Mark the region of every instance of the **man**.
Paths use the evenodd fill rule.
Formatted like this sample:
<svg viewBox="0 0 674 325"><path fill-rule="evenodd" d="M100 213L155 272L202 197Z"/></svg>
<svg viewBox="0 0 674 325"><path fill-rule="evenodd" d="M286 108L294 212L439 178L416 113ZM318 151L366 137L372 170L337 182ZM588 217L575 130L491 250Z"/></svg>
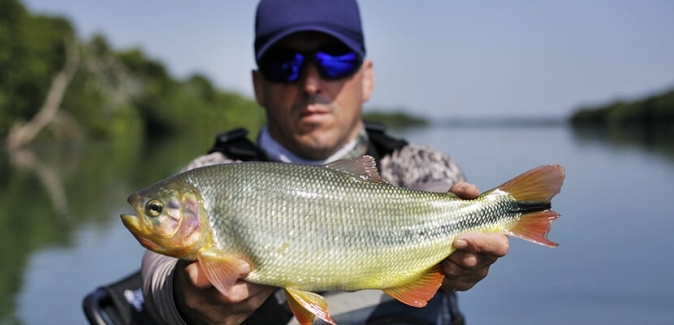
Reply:
<svg viewBox="0 0 674 325"><path fill-rule="evenodd" d="M373 131L365 129L361 116L363 103L369 99L375 84L373 63L365 57L365 46L358 7L354 0L262 0L257 7L255 49L258 70L252 72L256 100L266 111L268 123L257 139L266 160L310 164L322 164L342 158L359 156L370 152L375 140ZM143 262L145 305L159 323L178 324L285 324L292 319L282 296L275 294L277 288L253 284L240 280L232 287L228 296L224 296L211 285L199 265L147 252ZM470 233L459 236L454 243L458 250L442 262L445 279L441 289L425 308L420 309L407 306L388 298L382 292L325 293L332 317L339 324L385 323L390 324L459 324L462 318L456 307L454 291L467 290L487 275L489 266L508 251L507 236L496 234ZM450 188L457 195L468 198L477 196L478 189L464 181L463 174L451 158L430 148L403 142L392 150L384 151L377 162L382 178L395 185L421 189L446 191ZM193 161L187 168L239 160L223 151L217 151ZM250 271L250 265L242 261L239 272L242 278Z"/></svg>

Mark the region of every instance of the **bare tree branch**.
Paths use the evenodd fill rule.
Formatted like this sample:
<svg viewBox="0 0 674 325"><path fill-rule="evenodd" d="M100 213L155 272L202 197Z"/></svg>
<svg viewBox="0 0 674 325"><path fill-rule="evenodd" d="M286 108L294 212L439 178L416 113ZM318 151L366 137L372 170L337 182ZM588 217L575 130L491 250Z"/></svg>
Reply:
<svg viewBox="0 0 674 325"><path fill-rule="evenodd" d="M6 140L6 146L11 149L20 147L32 141L43 128L51 123L57 115L66 90L72 79L80 66L80 57L77 45L73 39L69 38L65 40L66 62L63 69L53 79L45 101L39 112L28 122L22 125L16 124L13 126Z"/></svg>

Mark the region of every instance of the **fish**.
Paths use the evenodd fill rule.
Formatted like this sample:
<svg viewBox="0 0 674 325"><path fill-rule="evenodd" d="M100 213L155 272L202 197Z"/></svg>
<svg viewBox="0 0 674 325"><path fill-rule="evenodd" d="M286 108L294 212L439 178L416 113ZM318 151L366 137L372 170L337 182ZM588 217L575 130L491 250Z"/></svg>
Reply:
<svg viewBox="0 0 674 325"><path fill-rule="evenodd" d="M237 279L239 262L244 259L252 268L244 281L283 288L290 308L300 324L311 324L316 317L335 325L329 314L326 300L316 292L377 289L410 306L424 307L439 289L444 278L440 263L455 250L453 243L457 235L467 232L492 232L505 234L550 247L559 246L547 238L552 223L560 214L551 210L551 198L560 192L564 178L564 168L558 165L544 165L524 173L499 186L484 192L474 199L462 199L451 193L428 192L393 186L382 180L372 157L362 156L317 166L271 162L248 162L212 165L188 170L162 180L129 196L128 201L136 213L120 215L123 223L142 246L157 253L199 263L212 284L225 295Z"/></svg>

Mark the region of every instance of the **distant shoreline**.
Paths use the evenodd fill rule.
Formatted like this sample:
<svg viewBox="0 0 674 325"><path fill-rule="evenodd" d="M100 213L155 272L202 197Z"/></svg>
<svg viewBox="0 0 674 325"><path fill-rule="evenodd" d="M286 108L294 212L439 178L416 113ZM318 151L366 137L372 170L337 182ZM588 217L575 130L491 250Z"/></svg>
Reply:
<svg viewBox="0 0 674 325"><path fill-rule="evenodd" d="M446 118L438 119L430 125L435 126L466 127L549 127L568 126L568 119L560 117L478 117L472 118L462 117L460 118Z"/></svg>
<svg viewBox="0 0 674 325"><path fill-rule="evenodd" d="M600 106L590 107L581 107L570 117L570 121L573 126L577 128L588 128L618 130L642 129L649 132L656 130L671 130L674 125L674 89L640 99L629 101L617 101Z"/></svg>

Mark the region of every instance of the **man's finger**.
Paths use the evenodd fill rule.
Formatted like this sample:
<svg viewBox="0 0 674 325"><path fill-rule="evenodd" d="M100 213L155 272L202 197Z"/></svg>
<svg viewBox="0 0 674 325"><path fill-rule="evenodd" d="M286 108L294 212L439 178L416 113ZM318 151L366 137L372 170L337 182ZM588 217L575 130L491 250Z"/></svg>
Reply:
<svg viewBox="0 0 674 325"><path fill-rule="evenodd" d="M450 187L450 192L464 199L473 199L479 195L479 189L474 185L467 182L457 182Z"/></svg>
<svg viewBox="0 0 674 325"><path fill-rule="evenodd" d="M497 257L501 257L505 255L509 248L509 241L507 236L503 234L493 233L472 232L462 234L457 237L454 242L454 246L459 250L473 253L493 255Z"/></svg>
<svg viewBox="0 0 674 325"><path fill-rule="evenodd" d="M461 251L456 251L455 253L450 255L445 261L453 262L455 264L465 269L469 269L488 268L492 264L497 261L498 257L494 255L488 254L478 254Z"/></svg>
<svg viewBox="0 0 674 325"><path fill-rule="evenodd" d="M485 266L485 267L476 268L472 267L463 267L452 260L447 259L442 262L443 273L445 274L445 278L443 281L443 288L445 289L463 291L470 289L478 282L485 278L488 274L489 268Z"/></svg>

